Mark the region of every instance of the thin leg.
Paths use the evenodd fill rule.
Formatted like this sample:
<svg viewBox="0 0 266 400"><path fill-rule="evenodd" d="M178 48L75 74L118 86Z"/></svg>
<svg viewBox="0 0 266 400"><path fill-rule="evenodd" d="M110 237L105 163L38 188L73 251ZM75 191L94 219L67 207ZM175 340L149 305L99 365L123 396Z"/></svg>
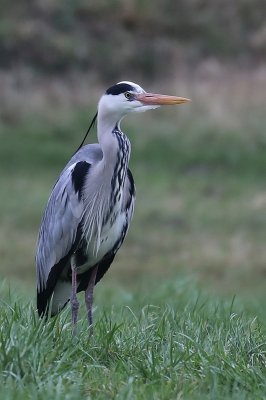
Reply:
<svg viewBox="0 0 266 400"><path fill-rule="evenodd" d="M88 286L85 292L85 301L88 314L88 319L89 325L91 328L91 334L93 337L94 332L93 331L93 321L92 312L93 294L95 283L96 278L98 269L98 264L94 267L93 267L88 285Z"/></svg>
<svg viewBox="0 0 266 400"><path fill-rule="evenodd" d="M71 303L72 321L73 327L73 331L75 337L77 333L77 322L79 306L80 304L77 297L77 291L76 272L76 267L74 257L71 258L72 278L72 292L70 301Z"/></svg>

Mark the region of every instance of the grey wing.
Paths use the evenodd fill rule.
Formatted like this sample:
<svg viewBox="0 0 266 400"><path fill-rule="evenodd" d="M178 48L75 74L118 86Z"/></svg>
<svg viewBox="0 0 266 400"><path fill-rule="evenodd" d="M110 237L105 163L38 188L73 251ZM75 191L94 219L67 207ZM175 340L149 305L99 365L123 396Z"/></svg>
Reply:
<svg viewBox="0 0 266 400"><path fill-rule="evenodd" d="M49 274L53 266L59 262L70 250L76 238L78 226L81 220L83 212L83 203L81 198L79 198L79 192L76 192L73 183L72 174L77 164L75 163L62 173L54 187L48 202L42 221L39 233L37 252L36 256L37 282L38 291L45 289L48 279Z"/></svg>
<svg viewBox="0 0 266 400"><path fill-rule="evenodd" d="M83 215L84 207L82 197L82 190L85 178L91 165L99 161L102 157L102 152L99 144L92 144L83 147L74 155L59 177L52 191L45 210L40 228L38 242L36 258L37 280L37 290L39 292L45 289L51 269L64 257L68 254L77 239L78 229L80 223Z"/></svg>

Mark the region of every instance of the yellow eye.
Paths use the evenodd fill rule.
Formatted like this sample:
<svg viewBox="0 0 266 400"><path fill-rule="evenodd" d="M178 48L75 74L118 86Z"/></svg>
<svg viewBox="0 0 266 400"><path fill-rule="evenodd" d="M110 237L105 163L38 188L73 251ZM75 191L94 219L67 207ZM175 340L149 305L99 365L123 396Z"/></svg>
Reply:
<svg viewBox="0 0 266 400"><path fill-rule="evenodd" d="M126 92L125 95L126 98L129 99L133 96L132 95L130 92Z"/></svg>

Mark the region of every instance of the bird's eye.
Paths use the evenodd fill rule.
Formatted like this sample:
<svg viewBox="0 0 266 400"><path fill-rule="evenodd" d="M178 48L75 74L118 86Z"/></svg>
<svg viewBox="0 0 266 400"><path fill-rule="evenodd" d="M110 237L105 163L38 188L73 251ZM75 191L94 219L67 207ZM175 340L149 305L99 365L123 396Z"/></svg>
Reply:
<svg viewBox="0 0 266 400"><path fill-rule="evenodd" d="M129 99L133 96L132 95L130 92L126 92L125 95L126 98Z"/></svg>

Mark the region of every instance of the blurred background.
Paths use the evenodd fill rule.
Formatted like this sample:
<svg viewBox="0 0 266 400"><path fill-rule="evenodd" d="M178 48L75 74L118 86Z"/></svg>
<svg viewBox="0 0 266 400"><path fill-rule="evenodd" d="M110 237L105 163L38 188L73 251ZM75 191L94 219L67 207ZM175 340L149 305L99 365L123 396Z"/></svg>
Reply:
<svg viewBox="0 0 266 400"><path fill-rule="evenodd" d="M0 208L0 277L32 294L35 289L35 256L37 235L44 209L55 180L80 143L96 110L97 101L106 89L121 80L130 80L139 84L147 91L189 97L192 103L151 111L139 116L130 115L122 122L122 128L132 142L132 154L130 164L137 185L137 199L135 213L128 236L103 284L129 288L144 286L167 279L193 277L209 290L226 295L256 296L264 297L266 282L266 17L265 0L113 0L11 0L0 3L0 179L1 185ZM97 141L95 128L87 141Z"/></svg>

